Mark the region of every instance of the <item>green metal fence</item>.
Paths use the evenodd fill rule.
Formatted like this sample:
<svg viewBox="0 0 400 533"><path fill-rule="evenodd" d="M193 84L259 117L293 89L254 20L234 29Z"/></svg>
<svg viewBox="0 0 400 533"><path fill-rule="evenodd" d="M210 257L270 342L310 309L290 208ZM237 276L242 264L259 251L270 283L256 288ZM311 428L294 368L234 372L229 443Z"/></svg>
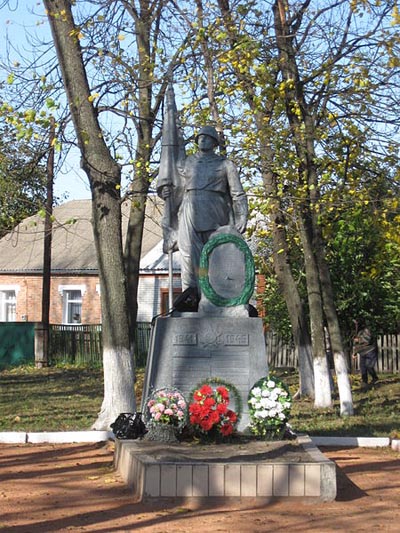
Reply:
<svg viewBox="0 0 400 533"><path fill-rule="evenodd" d="M0 322L0 369L5 367L16 366L23 364L34 362L34 335L35 323L20 322Z"/></svg>

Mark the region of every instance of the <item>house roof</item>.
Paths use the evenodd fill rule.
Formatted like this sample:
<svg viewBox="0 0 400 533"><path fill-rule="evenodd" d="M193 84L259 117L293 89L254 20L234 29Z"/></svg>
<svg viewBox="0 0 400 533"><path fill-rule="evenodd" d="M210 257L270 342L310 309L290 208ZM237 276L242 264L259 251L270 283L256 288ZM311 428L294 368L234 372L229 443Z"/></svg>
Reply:
<svg viewBox="0 0 400 533"><path fill-rule="evenodd" d="M140 268L143 273L166 272L168 272L169 264L168 254L163 253L163 242L161 239L147 254L142 257L140 264ZM172 263L173 272L180 272L180 268L179 253L173 253L172 258L173 262Z"/></svg>
<svg viewBox="0 0 400 533"><path fill-rule="evenodd" d="M53 273L97 273L97 263L91 221L91 200L73 200L54 208L53 234L52 243L52 265L51 269ZM44 231L44 218L37 214L26 219L0 240L0 273L35 273L42 272L43 266ZM162 206L155 196L150 196L147 203L141 256L143 260L162 240L162 231L160 223ZM131 202L125 202L122 206L123 233L125 237ZM162 253L162 249L159 245L158 250ZM153 265L158 270L160 269Z"/></svg>

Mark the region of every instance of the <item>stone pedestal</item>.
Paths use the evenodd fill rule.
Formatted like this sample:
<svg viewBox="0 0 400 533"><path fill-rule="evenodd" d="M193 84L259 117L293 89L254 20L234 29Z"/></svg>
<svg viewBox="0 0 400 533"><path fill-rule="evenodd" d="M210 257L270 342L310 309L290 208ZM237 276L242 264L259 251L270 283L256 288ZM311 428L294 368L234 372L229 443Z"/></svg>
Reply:
<svg viewBox="0 0 400 533"><path fill-rule="evenodd" d="M144 400L156 389L167 387L174 387L180 390L188 400L190 394L197 385L207 378L218 378L233 384L239 391L242 402L242 417L238 427L238 431L244 431L249 424L247 398L250 389L258 379L268 374L268 370L262 322L260 318L216 316L200 316L196 313L185 313L178 317L158 317L153 327L143 393L142 411L144 407Z"/></svg>
<svg viewBox="0 0 400 533"><path fill-rule="evenodd" d="M209 505L220 505L226 502L247 500L262 505L275 500L292 500L313 503L320 501L334 501L337 495L336 472L335 463L326 458L305 435L290 443L286 441L274 442L251 441L244 444L224 444L201 446L185 443L174 445L145 441L116 441L116 449L114 463L117 470L127 485L132 488L135 501L158 502L163 499L175 502L179 500L187 504L199 504L200 500Z"/></svg>

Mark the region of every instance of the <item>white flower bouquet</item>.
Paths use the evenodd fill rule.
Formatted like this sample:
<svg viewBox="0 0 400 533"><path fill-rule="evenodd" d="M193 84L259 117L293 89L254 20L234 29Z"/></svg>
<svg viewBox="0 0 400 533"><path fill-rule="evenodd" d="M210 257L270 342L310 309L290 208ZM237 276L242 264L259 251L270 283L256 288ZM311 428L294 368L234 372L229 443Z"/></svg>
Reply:
<svg viewBox="0 0 400 533"><path fill-rule="evenodd" d="M267 438L278 438L282 435L289 417L292 404L292 398L285 384L281 381L272 376L268 376L257 381L249 393L248 400L250 420L250 429L252 433L260 437Z"/></svg>

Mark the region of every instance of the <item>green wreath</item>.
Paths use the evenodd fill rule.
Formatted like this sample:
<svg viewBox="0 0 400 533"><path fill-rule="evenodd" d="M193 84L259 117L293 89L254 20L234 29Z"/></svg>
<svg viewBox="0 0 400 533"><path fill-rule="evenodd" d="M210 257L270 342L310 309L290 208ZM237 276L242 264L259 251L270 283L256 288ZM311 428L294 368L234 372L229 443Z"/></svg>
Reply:
<svg viewBox="0 0 400 533"><path fill-rule="evenodd" d="M244 240L236 235L226 234L220 234L210 239L203 247L200 260L200 271L199 282L202 293L207 297L207 299L217 306L222 307L231 307L246 304L248 303L254 291L255 275L254 259L248 246ZM227 243L232 243L244 254L245 260L245 276L244 287L241 294L232 298L226 298L218 294L210 284L208 273L209 271L209 257L211 253L216 247Z"/></svg>

